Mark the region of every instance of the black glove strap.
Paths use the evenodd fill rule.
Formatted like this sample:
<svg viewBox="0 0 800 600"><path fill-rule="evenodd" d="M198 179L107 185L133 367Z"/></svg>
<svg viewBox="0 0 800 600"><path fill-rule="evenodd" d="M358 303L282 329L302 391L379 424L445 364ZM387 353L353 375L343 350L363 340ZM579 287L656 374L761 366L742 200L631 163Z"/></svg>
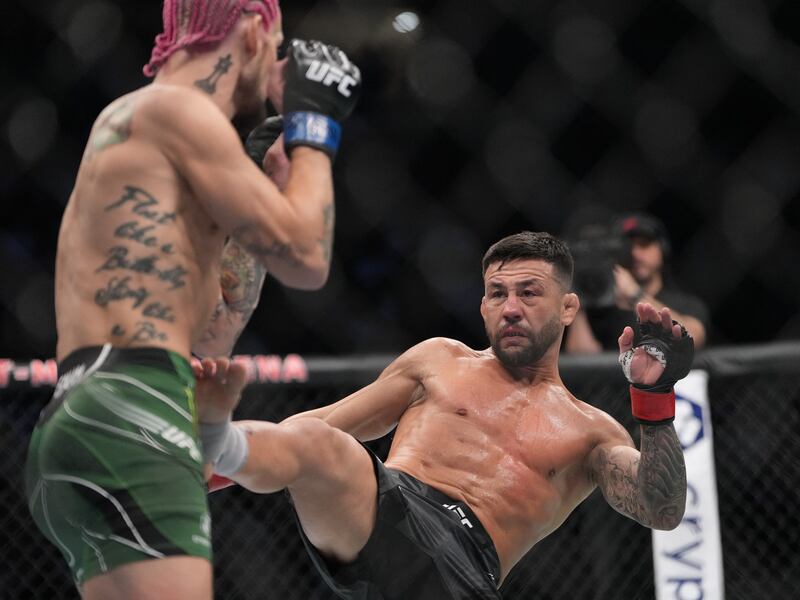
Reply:
<svg viewBox="0 0 800 600"><path fill-rule="evenodd" d="M648 346L661 352L665 358L666 364L663 372L654 385L633 384L637 388L651 392L662 393L669 392L678 380L684 378L691 368L694 356L694 346L693 339L682 325L673 320L673 325L681 325L681 334L680 338L673 337L671 330L665 330L660 323L638 323L634 330L633 347Z"/></svg>

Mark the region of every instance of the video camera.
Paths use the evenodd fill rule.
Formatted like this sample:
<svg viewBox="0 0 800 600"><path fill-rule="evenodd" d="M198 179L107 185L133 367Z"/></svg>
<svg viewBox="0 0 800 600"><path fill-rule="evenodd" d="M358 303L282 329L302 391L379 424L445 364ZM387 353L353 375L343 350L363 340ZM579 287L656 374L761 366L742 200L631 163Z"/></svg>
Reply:
<svg viewBox="0 0 800 600"><path fill-rule="evenodd" d="M578 294L582 306L588 308L607 308L615 305L614 290L615 284L613 268L616 264L630 269L632 260L631 255L631 239L616 227L597 224L582 227L576 236L567 239L574 261L574 291Z"/></svg>

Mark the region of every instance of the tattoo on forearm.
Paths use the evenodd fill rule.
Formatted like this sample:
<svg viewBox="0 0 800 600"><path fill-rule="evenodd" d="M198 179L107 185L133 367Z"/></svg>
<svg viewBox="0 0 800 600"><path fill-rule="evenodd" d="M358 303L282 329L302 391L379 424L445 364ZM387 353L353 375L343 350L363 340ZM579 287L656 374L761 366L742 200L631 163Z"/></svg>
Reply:
<svg viewBox="0 0 800 600"><path fill-rule="evenodd" d="M233 236L240 245L249 253L255 257L262 258L273 257L288 263L294 266L299 266L302 264L301 257L307 253L307 251L295 245L284 243L274 240L270 243L266 243L260 240L259 233L253 225L245 225L238 228L233 232Z"/></svg>
<svg viewBox="0 0 800 600"><path fill-rule="evenodd" d="M210 95L215 93L218 80L223 75L230 69L233 63L232 61L231 54L228 54L220 57L212 72L208 77L195 81L194 84L199 88Z"/></svg>
<svg viewBox="0 0 800 600"><path fill-rule="evenodd" d="M90 135L84 155L84 160L89 160L109 146L123 143L130 137L133 114L133 102L127 99L123 99L109 105L99 116L97 122Z"/></svg>
<svg viewBox="0 0 800 600"><path fill-rule="evenodd" d="M617 510L632 517L644 525L661 529L675 527L682 517L685 508L686 492L686 477L683 453L674 428L670 425L643 426L640 456L636 461L616 460L609 451L601 450L594 469L596 483L600 486L608 502Z"/></svg>
<svg viewBox="0 0 800 600"><path fill-rule="evenodd" d="M663 425L659 426L642 426L641 459L639 467L639 485L645 505L649 506L651 515L655 518L656 523L662 524L671 522L682 517L685 507L687 485L684 458L680 442L672 425Z"/></svg>
<svg viewBox="0 0 800 600"><path fill-rule="evenodd" d="M323 208L324 230L323 236L319 241L325 261L330 262L332 252L333 238L335 215L335 211L333 203L329 203Z"/></svg>

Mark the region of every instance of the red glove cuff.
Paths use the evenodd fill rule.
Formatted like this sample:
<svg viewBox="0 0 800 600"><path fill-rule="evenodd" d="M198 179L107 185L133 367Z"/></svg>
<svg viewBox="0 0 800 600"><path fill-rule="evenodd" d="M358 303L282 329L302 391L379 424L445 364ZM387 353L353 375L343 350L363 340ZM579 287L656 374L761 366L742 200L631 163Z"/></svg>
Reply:
<svg viewBox="0 0 800 600"><path fill-rule="evenodd" d="M217 474L213 474L208 482L208 492L211 493L230 486L235 485L234 481L226 477Z"/></svg>
<svg viewBox="0 0 800 600"><path fill-rule="evenodd" d="M632 410L633 415L640 423L647 424L657 424L670 422L674 420L675 414L675 402L676 398L674 390L666 393L659 393L649 392L630 385L630 391Z"/></svg>

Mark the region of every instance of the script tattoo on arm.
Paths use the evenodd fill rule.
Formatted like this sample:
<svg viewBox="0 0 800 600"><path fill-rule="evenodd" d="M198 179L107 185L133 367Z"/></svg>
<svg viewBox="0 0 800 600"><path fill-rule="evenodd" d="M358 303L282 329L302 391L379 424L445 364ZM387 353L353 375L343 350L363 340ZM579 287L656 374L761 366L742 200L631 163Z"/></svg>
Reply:
<svg viewBox="0 0 800 600"><path fill-rule="evenodd" d="M242 332L257 306L267 271L260 262L244 250L240 244L231 238L223 250L220 272L220 280L221 294L205 332L194 348L194 352L200 355L229 355Z"/></svg>
<svg viewBox="0 0 800 600"><path fill-rule="evenodd" d="M133 116L133 101L122 99L108 106L99 116L97 122L90 135L84 155L84 160L89 160L108 147L125 142L131 136L131 124Z"/></svg>
<svg viewBox="0 0 800 600"><path fill-rule="evenodd" d="M284 243L274 240L270 243L266 243L260 240L258 231L254 225L249 224L238 227L233 233L233 237L241 246L245 251L257 258L275 258L284 261L293 266L300 266L302 263L301 257L309 252L297 246L288 243Z"/></svg>
<svg viewBox="0 0 800 600"><path fill-rule="evenodd" d="M637 458L631 458L630 452L615 452L615 448L597 448L590 479L600 487L607 501L614 509L634 519L643 525L656 529L673 529L680 523L685 509L687 486L684 458L680 442L672 424L641 426L641 449Z"/></svg>

